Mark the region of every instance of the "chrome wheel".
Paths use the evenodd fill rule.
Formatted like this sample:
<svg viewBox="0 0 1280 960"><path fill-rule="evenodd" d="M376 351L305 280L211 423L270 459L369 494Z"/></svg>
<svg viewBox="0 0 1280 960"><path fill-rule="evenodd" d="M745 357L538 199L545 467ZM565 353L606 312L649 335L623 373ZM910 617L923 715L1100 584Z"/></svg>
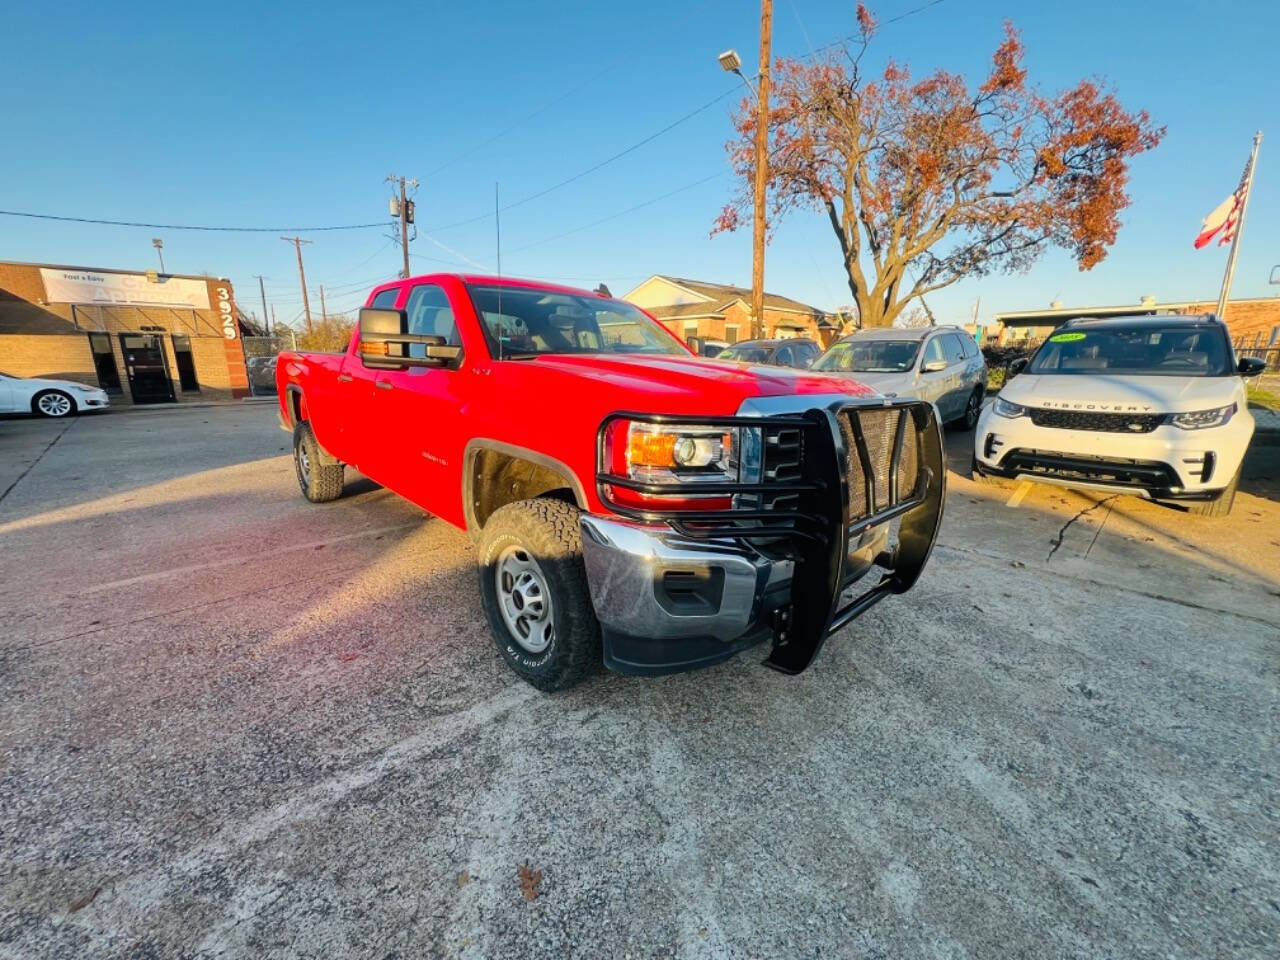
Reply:
<svg viewBox="0 0 1280 960"><path fill-rule="evenodd" d="M515 545L504 548L495 565L496 590L502 617L512 638L527 652L536 654L544 652L553 641L552 603L545 576L535 559L523 548Z"/></svg>
<svg viewBox="0 0 1280 960"><path fill-rule="evenodd" d="M67 395L59 393L46 393L37 400L38 409L43 414L50 417L60 417L68 415L73 409L72 402Z"/></svg>

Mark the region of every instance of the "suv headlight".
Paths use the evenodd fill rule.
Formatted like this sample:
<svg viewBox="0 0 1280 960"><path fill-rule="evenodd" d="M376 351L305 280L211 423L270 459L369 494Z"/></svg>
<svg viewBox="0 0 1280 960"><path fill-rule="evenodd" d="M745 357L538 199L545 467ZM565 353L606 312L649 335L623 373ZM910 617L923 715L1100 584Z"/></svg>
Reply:
<svg viewBox="0 0 1280 960"><path fill-rule="evenodd" d="M1004 417L1012 419L1021 417L1027 415L1028 411L1025 406L997 397L993 404L993 411L997 414Z"/></svg>
<svg viewBox="0 0 1280 960"><path fill-rule="evenodd" d="M1235 402L1216 408L1198 411L1169 414L1165 416L1164 423L1188 430L1216 427L1226 424L1237 411L1237 406Z"/></svg>

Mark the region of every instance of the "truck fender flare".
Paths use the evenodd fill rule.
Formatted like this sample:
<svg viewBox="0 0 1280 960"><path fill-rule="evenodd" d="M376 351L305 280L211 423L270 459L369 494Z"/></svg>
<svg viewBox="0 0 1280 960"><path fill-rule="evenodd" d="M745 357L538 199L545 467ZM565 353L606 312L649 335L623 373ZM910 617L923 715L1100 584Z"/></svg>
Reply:
<svg viewBox="0 0 1280 960"><path fill-rule="evenodd" d="M572 491L575 503L580 510L586 511L588 507L585 491L575 472L562 461L531 449L490 438L472 438L466 445L463 455L462 492L466 530L474 538L479 536L481 526L478 521L475 510L474 487L475 459L481 452L492 451L533 463L552 472L564 480L566 486Z"/></svg>
<svg viewBox="0 0 1280 960"><path fill-rule="evenodd" d="M299 424L306 421L301 415L306 405L304 392L298 384L289 384L286 388L284 409L286 413L288 432L293 433ZM321 465L330 466L338 465L340 461L326 450L317 437L315 440ZM314 439L314 428L312 434Z"/></svg>

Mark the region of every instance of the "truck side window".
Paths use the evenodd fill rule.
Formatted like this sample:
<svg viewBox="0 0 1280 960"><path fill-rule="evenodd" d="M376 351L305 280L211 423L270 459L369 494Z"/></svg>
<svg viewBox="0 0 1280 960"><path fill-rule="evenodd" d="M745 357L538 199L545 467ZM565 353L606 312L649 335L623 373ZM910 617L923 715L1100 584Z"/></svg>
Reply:
<svg viewBox="0 0 1280 960"><path fill-rule="evenodd" d="M954 334L945 334L940 338L943 342L943 347L945 354L946 360L949 365L961 362L964 358L964 351L958 336Z"/></svg>
<svg viewBox="0 0 1280 960"><path fill-rule="evenodd" d="M461 343L453 311L446 293L441 287L433 284L421 284L412 288L406 306L408 318L408 333L418 335L440 336L448 345L460 345ZM421 344L414 347L421 353Z"/></svg>
<svg viewBox="0 0 1280 960"><path fill-rule="evenodd" d="M375 296L370 306L374 309L393 309L399 293L399 288L393 288L382 291Z"/></svg>
<svg viewBox="0 0 1280 960"><path fill-rule="evenodd" d="M978 348L974 338L966 334L958 336L962 345L964 357L967 359L975 356L978 352Z"/></svg>

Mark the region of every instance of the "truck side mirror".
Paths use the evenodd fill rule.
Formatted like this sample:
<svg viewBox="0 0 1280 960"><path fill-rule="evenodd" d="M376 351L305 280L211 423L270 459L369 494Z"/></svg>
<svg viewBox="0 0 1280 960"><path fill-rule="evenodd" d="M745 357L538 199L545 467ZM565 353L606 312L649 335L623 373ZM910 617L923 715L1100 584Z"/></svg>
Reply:
<svg viewBox="0 0 1280 960"><path fill-rule="evenodd" d="M933 360L925 362L921 368L921 372L928 373L938 372L944 370L947 366L946 360Z"/></svg>
<svg viewBox="0 0 1280 960"><path fill-rule="evenodd" d="M412 366L445 366L455 364L463 354L461 346L448 344L443 336L407 334L407 316L403 310L364 308L359 312L359 338L358 351L362 362L366 367L382 369L396 369Z"/></svg>
<svg viewBox="0 0 1280 960"><path fill-rule="evenodd" d="M1243 357L1239 359L1237 367L1239 374L1245 377L1250 377L1258 375L1265 371L1266 367L1266 362L1262 359L1254 357Z"/></svg>
<svg viewBox="0 0 1280 960"><path fill-rule="evenodd" d="M699 356L704 355L704 345L701 338L697 336L691 336L686 338L686 343L689 349L695 354Z"/></svg>
<svg viewBox="0 0 1280 960"><path fill-rule="evenodd" d="M1029 358L1025 357L1019 357L1014 360L1008 365L1006 378L1011 378L1019 374L1024 371L1029 362Z"/></svg>

